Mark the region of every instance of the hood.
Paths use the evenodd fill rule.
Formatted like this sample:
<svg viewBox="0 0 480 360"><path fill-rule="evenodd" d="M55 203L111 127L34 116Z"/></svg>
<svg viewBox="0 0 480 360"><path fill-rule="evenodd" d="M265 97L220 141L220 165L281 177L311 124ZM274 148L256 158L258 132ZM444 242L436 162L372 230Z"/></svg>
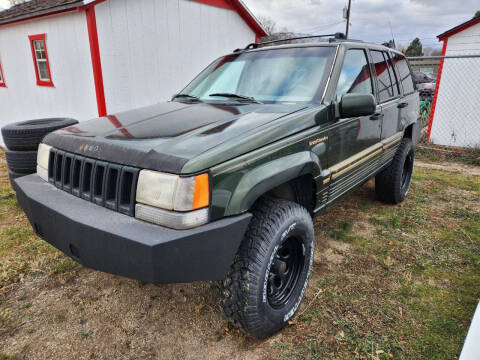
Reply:
<svg viewBox="0 0 480 360"><path fill-rule="evenodd" d="M180 173L184 165L190 160L201 154L259 128L263 128L276 120L305 109L307 105L291 104L245 104L225 105L198 103L167 102L90 120L55 132L47 135L44 142L57 148L97 159L143 168L175 173Z"/></svg>

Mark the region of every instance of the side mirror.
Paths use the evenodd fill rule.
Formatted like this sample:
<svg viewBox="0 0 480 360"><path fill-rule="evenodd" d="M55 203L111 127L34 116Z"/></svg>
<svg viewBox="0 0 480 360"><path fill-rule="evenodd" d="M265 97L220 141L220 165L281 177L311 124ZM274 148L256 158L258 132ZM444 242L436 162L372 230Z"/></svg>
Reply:
<svg viewBox="0 0 480 360"><path fill-rule="evenodd" d="M372 94L360 94L353 93L349 94L345 94L342 96L339 108L341 118L347 118L365 116L373 115L376 111L376 107L377 105L376 100Z"/></svg>

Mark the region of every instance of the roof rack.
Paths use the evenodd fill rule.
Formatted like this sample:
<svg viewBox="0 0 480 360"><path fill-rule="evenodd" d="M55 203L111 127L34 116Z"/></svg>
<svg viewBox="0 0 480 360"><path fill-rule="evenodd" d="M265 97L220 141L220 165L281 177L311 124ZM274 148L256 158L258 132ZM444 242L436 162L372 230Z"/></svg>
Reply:
<svg viewBox="0 0 480 360"><path fill-rule="evenodd" d="M330 42L338 40L346 40L345 34L344 34L340 32L336 32L338 33L331 34L317 35L307 36L297 37L282 39L272 40L264 42L258 43L252 43L246 46L243 50L257 49L260 45L261 46L275 43L296 40L299 40L313 38L319 38L330 37ZM241 49L237 49L233 52L237 52L242 50Z"/></svg>

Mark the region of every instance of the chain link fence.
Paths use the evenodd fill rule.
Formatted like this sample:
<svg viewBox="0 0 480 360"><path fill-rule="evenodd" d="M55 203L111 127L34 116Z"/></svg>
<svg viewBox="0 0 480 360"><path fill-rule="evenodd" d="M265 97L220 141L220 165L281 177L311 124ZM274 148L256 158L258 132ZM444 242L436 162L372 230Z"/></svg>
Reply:
<svg viewBox="0 0 480 360"><path fill-rule="evenodd" d="M410 57L409 61L415 74L421 78L422 74L426 72L436 81L431 83L420 81L417 85L421 100L419 112L424 128L424 146L428 146L443 152L451 152L456 155L465 152L470 152L480 155L480 54L478 55L463 55L416 57ZM438 68L426 68L424 64L434 64L438 62Z"/></svg>

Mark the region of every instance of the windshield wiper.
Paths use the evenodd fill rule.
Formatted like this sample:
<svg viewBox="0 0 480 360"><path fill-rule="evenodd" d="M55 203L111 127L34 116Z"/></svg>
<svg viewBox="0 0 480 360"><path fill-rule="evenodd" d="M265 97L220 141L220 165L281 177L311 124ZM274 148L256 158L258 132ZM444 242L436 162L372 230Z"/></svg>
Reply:
<svg viewBox="0 0 480 360"><path fill-rule="evenodd" d="M209 96L218 96L230 98L234 98L240 100L252 102L260 104L263 103L259 101L252 97L231 93L211 93L213 94L209 94Z"/></svg>
<svg viewBox="0 0 480 360"><path fill-rule="evenodd" d="M177 98L183 98L197 101L202 102L202 100L196 96L188 94L184 94L180 93L181 94L176 94L172 97L172 101L173 100Z"/></svg>

